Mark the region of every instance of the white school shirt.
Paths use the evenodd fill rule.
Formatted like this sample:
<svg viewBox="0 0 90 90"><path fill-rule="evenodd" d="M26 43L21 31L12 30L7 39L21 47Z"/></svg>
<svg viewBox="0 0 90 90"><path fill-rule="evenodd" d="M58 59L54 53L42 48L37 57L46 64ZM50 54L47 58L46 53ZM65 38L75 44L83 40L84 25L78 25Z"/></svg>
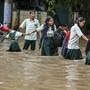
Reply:
<svg viewBox="0 0 90 90"><path fill-rule="evenodd" d="M71 30L70 37L68 45L68 49L79 49L79 39L83 34L80 29L78 25L76 23L75 25L71 27Z"/></svg>
<svg viewBox="0 0 90 90"><path fill-rule="evenodd" d="M53 37L54 33L51 29L51 28L50 26L47 32L47 34L48 38L51 33ZM37 28L37 30L38 32L43 30L44 24L41 25L41 26ZM54 29L56 32L56 26L54 24Z"/></svg>
<svg viewBox="0 0 90 90"><path fill-rule="evenodd" d="M30 17L29 19L25 19L20 26L21 28L25 28L26 26L26 33L30 33L31 32L40 26L39 21L37 19L31 20L30 21ZM25 36L25 40L37 40L37 32L33 33L31 35L27 35Z"/></svg>
<svg viewBox="0 0 90 90"><path fill-rule="evenodd" d="M21 35L22 37L22 33L18 31L17 30L15 36L15 40L17 40ZM11 33L14 33L15 31L16 30L12 30L10 33L6 35L6 38L9 38L9 34Z"/></svg>

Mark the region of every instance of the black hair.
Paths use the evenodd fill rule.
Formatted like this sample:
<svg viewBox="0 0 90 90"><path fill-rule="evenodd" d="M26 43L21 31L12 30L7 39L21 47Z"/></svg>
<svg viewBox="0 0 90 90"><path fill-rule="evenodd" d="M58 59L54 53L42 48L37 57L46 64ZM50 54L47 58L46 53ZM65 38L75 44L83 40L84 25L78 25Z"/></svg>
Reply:
<svg viewBox="0 0 90 90"><path fill-rule="evenodd" d="M81 22L85 21L85 18L81 17L79 17L76 21L76 22L80 29L82 29L79 24L79 22Z"/></svg>
<svg viewBox="0 0 90 90"><path fill-rule="evenodd" d="M14 27L13 25L13 30L18 31L19 29L19 25L15 25Z"/></svg>
<svg viewBox="0 0 90 90"><path fill-rule="evenodd" d="M46 29L48 30L49 27L48 26L48 22L51 21L49 20L54 18L50 16L49 16L48 15L45 21L45 24L48 28ZM54 23L51 27L51 28L54 32L55 27L54 29Z"/></svg>
<svg viewBox="0 0 90 90"><path fill-rule="evenodd" d="M30 14L35 13L35 10L32 10L28 13Z"/></svg>
<svg viewBox="0 0 90 90"><path fill-rule="evenodd" d="M78 25L80 21L81 22L85 21L85 18L81 17L79 17L76 21L76 22Z"/></svg>
<svg viewBox="0 0 90 90"><path fill-rule="evenodd" d="M51 18L52 19L54 18L50 16L47 16L46 20L45 21L46 24L49 24L46 22L49 22Z"/></svg>
<svg viewBox="0 0 90 90"><path fill-rule="evenodd" d="M61 24L62 28L64 26L65 27L69 26L67 25L69 24Z"/></svg>

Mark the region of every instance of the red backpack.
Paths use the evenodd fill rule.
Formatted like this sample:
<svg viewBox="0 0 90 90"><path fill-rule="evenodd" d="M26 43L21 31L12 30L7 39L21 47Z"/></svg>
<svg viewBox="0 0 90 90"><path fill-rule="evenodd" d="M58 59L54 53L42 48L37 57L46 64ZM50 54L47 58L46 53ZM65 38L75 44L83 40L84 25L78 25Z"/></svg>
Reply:
<svg viewBox="0 0 90 90"><path fill-rule="evenodd" d="M66 34L67 42L66 40L66 45L67 47L70 37L70 30L68 30Z"/></svg>
<svg viewBox="0 0 90 90"><path fill-rule="evenodd" d="M0 25L0 30L5 32L9 32L9 28L1 24Z"/></svg>

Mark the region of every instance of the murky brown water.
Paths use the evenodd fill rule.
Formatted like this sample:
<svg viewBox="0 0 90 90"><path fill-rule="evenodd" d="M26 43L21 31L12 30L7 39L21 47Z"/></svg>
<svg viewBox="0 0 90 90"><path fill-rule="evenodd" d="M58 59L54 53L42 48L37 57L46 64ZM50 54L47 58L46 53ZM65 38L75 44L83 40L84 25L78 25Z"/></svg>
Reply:
<svg viewBox="0 0 90 90"><path fill-rule="evenodd" d="M38 49L34 52L28 51L30 50L17 53L12 53L4 51L9 48L8 47L9 44L7 40L4 41L4 42L0 44L0 90L90 90L90 66L88 66L84 65L84 60L80 60L74 61L62 59L64 58L60 56L46 57L40 56L40 51L39 53ZM85 45L83 41L82 43L82 48L83 56L85 56L84 53L84 49ZM19 43L22 44L21 47L22 49L23 42Z"/></svg>

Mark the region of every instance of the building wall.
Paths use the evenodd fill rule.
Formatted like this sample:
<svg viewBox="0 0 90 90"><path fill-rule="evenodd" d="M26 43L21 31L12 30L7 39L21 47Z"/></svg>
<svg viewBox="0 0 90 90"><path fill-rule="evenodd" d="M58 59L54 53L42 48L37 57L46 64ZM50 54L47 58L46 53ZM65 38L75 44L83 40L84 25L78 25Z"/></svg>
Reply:
<svg viewBox="0 0 90 90"><path fill-rule="evenodd" d="M17 11L14 10L12 13L12 26L16 25L16 24L21 24L23 22L24 19L29 18L29 11L26 11L25 10L23 11L23 10L20 10L20 13L18 13ZM47 13L46 12L36 12L36 18L38 19L41 25L42 23L44 23L45 19L46 19ZM20 20L18 21L18 20ZM18 15L19 14L19 15Z"/></svg>

